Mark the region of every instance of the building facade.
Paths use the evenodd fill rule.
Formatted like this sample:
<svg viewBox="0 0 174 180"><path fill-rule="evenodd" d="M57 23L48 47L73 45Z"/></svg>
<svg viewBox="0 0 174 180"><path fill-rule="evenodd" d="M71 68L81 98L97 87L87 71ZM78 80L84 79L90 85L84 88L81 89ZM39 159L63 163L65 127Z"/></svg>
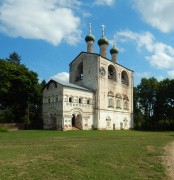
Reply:
<svg viewBox="0 0 174 180"><path fill-rule="evenodd" d="M117 57L118 51L115 46L110 50L111 56L111 60L106 58L107 47L109 43L104 34L104 26L102 29L102 37L97 41L100 48L100 54L94 53L93 50L93 44L95 40L94 36L91 33L91 26L89 34L86 36L85 40L87 44L87 52L82 52L69 64L69 83L62 82L54 80L49 81L43 91L43 115L44 129L70 130L76 128L83 130L99 129L100 130L114 130L129 129L133 128L133 71L117 63Z"/></svg>

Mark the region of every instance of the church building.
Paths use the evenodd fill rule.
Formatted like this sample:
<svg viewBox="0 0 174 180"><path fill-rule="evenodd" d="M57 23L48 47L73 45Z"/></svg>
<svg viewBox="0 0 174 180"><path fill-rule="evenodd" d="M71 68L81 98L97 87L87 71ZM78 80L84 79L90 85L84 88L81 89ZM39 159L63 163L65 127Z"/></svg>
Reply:
<svg viewBox="0 0 174 180"><path fill-rule="evenodd" d="M106 58L107 48L109 44L108 40L104 35L104 26L102 26L102 36L98 41L100 52L100 54L93 52L93 46L95 39L91 32L91 24L89 30L89 35L86 36L85 40L87 44L87 52L81 52L69 65L69 81L68 83L51 79L46 85L43 91L43 117L44 129L69 130L79 129L82 130L90 130L94 129L103 130L120 130L125 129L125 130L133 128L133 71L117 63L118 49L114 46L110 49L111 59Z"/></svg>

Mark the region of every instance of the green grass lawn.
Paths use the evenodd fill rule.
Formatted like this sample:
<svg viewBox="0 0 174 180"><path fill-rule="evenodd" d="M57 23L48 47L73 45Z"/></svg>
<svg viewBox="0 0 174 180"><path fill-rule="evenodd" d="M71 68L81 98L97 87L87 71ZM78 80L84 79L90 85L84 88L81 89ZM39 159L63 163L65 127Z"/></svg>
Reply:
<svg viewBox="0 0 174 180"><path fill-rule="evenodd" d="M9 132L0 132L0 180L11 179L50 179L59 179L63 180L70 179L78 180L85 179L110 180L108 179L117 180L127 180L131 179L144 180L150 179L163 180L167 178L162 163L161 158L164 154L163 147L168 143L174 139L174 132L151 132L129 131L68 131L64 132L56 131L11 131Z"/></svg>

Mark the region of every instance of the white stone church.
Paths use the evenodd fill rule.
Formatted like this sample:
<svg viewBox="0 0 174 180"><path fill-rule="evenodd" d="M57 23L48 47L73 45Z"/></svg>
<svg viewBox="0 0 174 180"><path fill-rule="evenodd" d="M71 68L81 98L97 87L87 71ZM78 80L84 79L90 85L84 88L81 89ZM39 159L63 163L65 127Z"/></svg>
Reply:
<svg viewBox="0 0 174 180"><path fill-rule="evenodd" d="M107 47L109 43L106 37L104 37L104 25L102 28L102 37L97 41L100 49L100 54L93 52L93 44L95 40L94 36L91 33L91 27L90 25L89 35L86 36L85 40L87 44L87 52L81 52L69 65L69 83L67 83L51 79L47 84L43 91L43 117L44 129L69 130L77 129L84 130L98 129L99 130L114 130L129 129L133 128L133 71L117 63L117 57L118 51L116 47L114 46L110 49L111 59L106 58Z"/></svg>

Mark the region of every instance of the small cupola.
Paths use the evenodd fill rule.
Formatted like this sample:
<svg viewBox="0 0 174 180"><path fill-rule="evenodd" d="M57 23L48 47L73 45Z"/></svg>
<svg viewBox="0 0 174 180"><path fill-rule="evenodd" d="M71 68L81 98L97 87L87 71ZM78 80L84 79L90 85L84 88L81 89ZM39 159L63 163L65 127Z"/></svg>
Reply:
<svg viewBox="0 0 174 180"><path fill-rule="evenodd" d="M87 44L87 52L92 53L93 53L93 44L95 40L95 38L92 34L92 32L91 34L92 30L91 23L89 25L89 36L88 34L85 38L85 40Z"/></svg>
<svg viewBox="0 0 174 180"><path fill-rule="evenodd" d="M102 25L102 37L98 40L98 44L100 47L100 55L104 57L106 57L107 47L109 44L109 42L107 38L105 37L104 36L104 27L106 26Z"/></svg>
<svg viewBox="0 0 174 180"><path fill-rule="evenodd" d="M114 44L113 46L110 50L111 58L112 62L115 63L117 62L117 58L118 50Z"/></svg>

